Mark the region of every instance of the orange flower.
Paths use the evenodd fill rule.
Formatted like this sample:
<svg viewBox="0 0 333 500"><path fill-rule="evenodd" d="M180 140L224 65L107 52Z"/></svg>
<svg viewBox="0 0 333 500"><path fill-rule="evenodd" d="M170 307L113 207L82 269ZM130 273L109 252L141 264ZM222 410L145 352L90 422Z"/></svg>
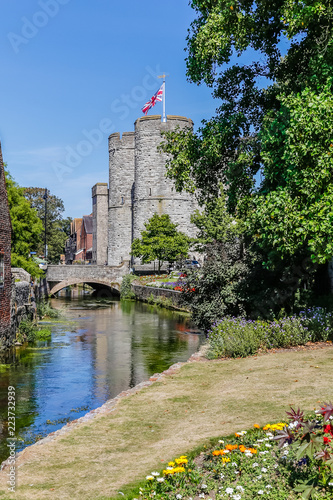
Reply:
<svg viewBox="0 0 333 500"><path fill-rule="evenodd" d="M215 456L223 455L225 454L224 450L216 450L211 453Z"/></svg>
<svg viewBox="0 0 333 500"><path fill-rule="evenodd" d="M246 447L243 445L239 445L239 449L243 454L246 450Z"/></svg>
<svg viewBox="0 0 333 500"><path fill-rule="evenodd" d="M260 429L260 426L258 424L254 424L254 427L258 429Z"/></svg>
<svg viewBox="0 0 333 500"><path fill-rule="evenodd" d="M235 433L235 437L241 437L241 435L237 433Z"/></svg>
<svg viewBox="0 0 333 500"><path fill-rule="evenodd" d="M228 444L225 446L225 449L230 451L234 450L238 448L238 445L234 445Z"/></svg>
<svg viewBox="0 0 333 500"><path fill-rule="evenodd" d="M256 454L257 452L257 450L253 448L249 448L248 450L253 454Z"/></svg>

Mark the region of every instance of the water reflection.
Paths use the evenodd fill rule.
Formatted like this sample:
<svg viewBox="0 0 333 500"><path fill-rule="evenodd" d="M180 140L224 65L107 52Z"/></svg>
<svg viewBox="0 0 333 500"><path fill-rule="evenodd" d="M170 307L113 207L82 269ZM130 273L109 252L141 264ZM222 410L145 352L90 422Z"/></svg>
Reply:
<svg viewBox="0 0 333 500"><path fill-rule="evenodd" d="M120 301L107 299L94 299L87 297L83 299L70 300L65 298L52 300L52 306L63 310L64 321L52 323L52 340L37 343L27 348L17 348L9 354L10 367L0 365L0 419L4 424L0 430L2 441L0 448L0 460L6 458L7 417L7 387L11 385L16 387L17 401L17 419L18 439L18 450L34 441L37 435L44 435L59 428L67 421L80 417L88 410L100 406L108 399L148 378L153 374L167 369L171 364L188 359L199 347L203 340L201 335L195 334L187 316L177 312L161 309L141 303Z"/></svg>

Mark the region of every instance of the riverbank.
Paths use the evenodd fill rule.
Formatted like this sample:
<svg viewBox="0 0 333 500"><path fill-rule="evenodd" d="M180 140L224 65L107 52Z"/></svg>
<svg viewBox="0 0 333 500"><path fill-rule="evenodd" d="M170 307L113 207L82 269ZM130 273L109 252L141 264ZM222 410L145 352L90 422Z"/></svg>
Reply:
<svg viewBox="0 0 333 500"><path fill-rule="evenodd" d="M93 413L93 418L87 416L46 440L23 450L17 458L17 487L15 496L7 493L8 467L0 473L0 498L33 499L105 499L114 497L120 491L126 492L128 483L142 479L152 470L157 469L173 458L207 442L212 437L227 435L241 428L247 429L255 422L261 425L278 418L283 418L290 404L311 410L320 401L328 401L333 398L333 391L330 377L333 355L333 346L323 344L295 350L283 350L243 359L209 360L192 358L189 362L179 365L122 395Z"/></svg>

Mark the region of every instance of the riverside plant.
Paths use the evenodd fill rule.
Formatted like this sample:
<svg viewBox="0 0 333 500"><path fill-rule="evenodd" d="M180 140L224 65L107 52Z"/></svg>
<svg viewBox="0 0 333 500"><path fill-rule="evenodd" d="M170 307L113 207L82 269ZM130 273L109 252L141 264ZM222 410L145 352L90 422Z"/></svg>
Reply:
<svg viewBox="0 0 333 500"><path fill-rule="evenodd" d="M173 460L161 471L154 471L146 476L146 481L137 492L136 500L159 499L193 500L200 498L208 500L250 500L254 499L291 500L301 498L305 500L328 500L333 498L333 403L324 403L318 411L306 418L300 409L287 411L288 421L265 425L262 429L257 423L248 431L242 430L227 438L216 440L216 446L197 453L193 453L189 456L183 455Z"/></svg>
<svg viewBox="0 0 333 500"><path fill-rule="evenodd" d="M300 345L304 345L309 342L330 342L333 336L333 319L331 313L327 313L321 308L313 308L301 312L299 316L291 316L272 321L254 320L247 320L237 317L226 317L214 323L211 328L207 333L209 347L207 355L210 359L221 357L243 357L257 353L260 350L265 350L273 348L286 348Z"/></svg>

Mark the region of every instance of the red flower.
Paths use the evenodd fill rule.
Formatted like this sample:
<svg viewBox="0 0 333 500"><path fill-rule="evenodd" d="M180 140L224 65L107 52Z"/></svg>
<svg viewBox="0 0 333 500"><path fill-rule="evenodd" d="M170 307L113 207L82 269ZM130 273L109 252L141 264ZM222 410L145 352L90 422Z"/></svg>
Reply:
<svg viewBox="0 0 333 500"><path fill-rule="evenodd" d="M323 440L324 440L324 444L329 444L327 443L331 442L331 439L327 438L329 437L324 437Z"/></svg>
<svg viewBox="0 0 333 500"><path fill-rule="evenodd" d="M324 426L324 433L328 433L329 434L333 437L333 428L331 424L327 424L329 425Z"/></svg>

